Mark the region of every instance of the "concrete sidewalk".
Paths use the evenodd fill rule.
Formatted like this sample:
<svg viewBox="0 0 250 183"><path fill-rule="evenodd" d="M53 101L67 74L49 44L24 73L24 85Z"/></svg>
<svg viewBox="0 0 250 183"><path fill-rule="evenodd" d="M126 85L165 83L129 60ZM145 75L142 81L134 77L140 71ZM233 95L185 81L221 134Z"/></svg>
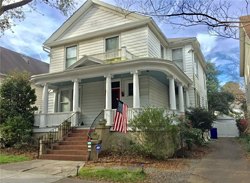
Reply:
<svg viewBox="0 0 250 183"><path fill-rule="evenodd" d="M69 176L73 176L76 175L77 165L82 166L84 165L84 162L80 161L66 161L46 160L31 160L33 161L29 161L17 163L12 163L8 164L0 165L0 182L3 183L51 183L59 180Z"/></svg>

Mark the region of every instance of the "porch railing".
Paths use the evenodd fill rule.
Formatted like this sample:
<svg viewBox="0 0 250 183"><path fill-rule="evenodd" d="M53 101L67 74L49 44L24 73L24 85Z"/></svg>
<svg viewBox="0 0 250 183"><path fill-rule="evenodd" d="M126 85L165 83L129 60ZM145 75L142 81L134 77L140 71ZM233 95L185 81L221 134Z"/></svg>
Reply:
<svg viewBox="0 0 250 183"><path fill-rule="evenodd" d="M45 114L44 115L46 115L46 126L49 127L57 126L61 124L62 122L63 121L68 118L72 115L72 112L59 112L55 113L51 113ZM41 120L41 115L43 115L43 114L35 114L35 121L34 126L40 126L41 121L42 119Z"/></svg>
<svg viewBox="0 0 250 183"><path fill-rule="evenodd" d="M133 119L134 119L135 116L139 114L142 110L142 108L128 108L127 119L128 117L128 124L129 126L129 121ZM116 110L117 109L112 109L112 119L110 120L114 121Z"/></svg>
<svg viewBox="0 0 250 183"><path fill-rule="evenodd" d="M100 120L104 120L104 110L100 110L102 111L96 116L91 125L88 132L88 140L91 140L91 136L94 131L96 127L100 122Z"/></svg>
<svg viewBox="0 0 250 183"><path fill-rule="evenodd" d="M76 114L77 113L73 113L72 115L64 120L63 121L63 122L56 127L52 129L44 135L38 138L40 144L41 139L42 140L46 148L50 148L51 149L53 148L52 145L60 140L72 130L72 128L71 124L73 121L73 119ZM39 155L38 156L39 158Z"/></svg>
<svg viewBox="0 0 250 183"><path fill-rule="evenodd" d="M89 56L91 56L101 60L106 61L106 63L114 63L123 61L127 60L131 60L136 58L136 56L129 52L126 48L127 47L122 47L121 49L111 50L113 51L108 51L104 53L100 53L92 55Z"/></svg>

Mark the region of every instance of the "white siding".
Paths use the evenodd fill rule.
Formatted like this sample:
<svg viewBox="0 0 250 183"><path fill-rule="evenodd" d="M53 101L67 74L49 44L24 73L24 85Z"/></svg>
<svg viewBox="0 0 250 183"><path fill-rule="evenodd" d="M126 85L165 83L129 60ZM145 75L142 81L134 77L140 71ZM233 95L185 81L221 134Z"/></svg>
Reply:
<svg viewBox="0 0 250 183"><path fill-rule="evenodd" d="M79 45L79 54L78 58L80 59L84 56L82 55L90 55L102 53L104 52L104 38L95 38L97 39L93 39L86 41L80 42Z"/></svg>
<svg viewBox="0 0 250 183"><path fill-rule="evenodd" d="M148 84L149 80L148 77L144 76L140 77L139 78L139 83L140 101L141 107L145 107L149 105L149 95ZM121 100L128 104L129 108L132 108L133 106L133 96L128 96L128 83L133 83L133 81L132 77L128 78L125 78L121 80L121 92L125 93L124 94L124 96L121 96Z"/></svg>
<svg viewBox="0 0 250 183"><path fill-rule="evenodd" d="M64 70L64 48L63 46L61 47L52 48L51 50L50 67L50 73L55 72L59 72Z"/></svg>
<svg viewBox="0 0 250 183"><path fill-rule="evenodd" d="M185 74L192 80L193 80L193 52L189 50L193 49L191 45L185 45L183 48L183 65Z"/></svg>
<svg viewBox="0 0 250 183"><path fill-rule="evenodd" d="M149 100L150 106L166 108L168 109L168 87L156 79L151 77L149 81Z"/></svg>
<svg viewBox="0 0 250 183"><path fill-rule="evenodd" d="M170 60L172 60L172 49L168 49L170 48L166 49L165 50L165 59Z"/></svg>
<svg viewBox="0 0 250 183"><path fill-rule="evenodd" d="M131 16L124 16L115 12L99 6L93 6L85 13L75 22L73 24L69 30L67 30L65 34L59 38L60 40L65 39L66 39L81 35L95 31L106 29L112 27L117 26L128 23L133 22L133 20L129 17Z"/></svg>
<svg viewBox="0 0 250 183"><path fill-rule="evenodd" d="M83 113L82 119L85 125L91 125L91 124L95 118L105 107L105 83L104 81L100 81L98 82L86 83L82 85L82 92L81 107L82 115Z"/></svg>
<svg viewBox="0 0 250 183"><path fill-rule="evenodd" d="M160 41L158 39L150 29L148 27L148 45L149 57L158 58L162 57L161 56L160 45Z"/></svg>
<svg viewBox="0 0 250 183"><path fill-rule="evenodd" d="M139 57L146 57L148 56L147 45L147 27L142 27L144 28L140 28L129 31L123 32L121 34L121 39L120 37L121 44L120 42L121 47L125 46L129 52Z"/></svg>

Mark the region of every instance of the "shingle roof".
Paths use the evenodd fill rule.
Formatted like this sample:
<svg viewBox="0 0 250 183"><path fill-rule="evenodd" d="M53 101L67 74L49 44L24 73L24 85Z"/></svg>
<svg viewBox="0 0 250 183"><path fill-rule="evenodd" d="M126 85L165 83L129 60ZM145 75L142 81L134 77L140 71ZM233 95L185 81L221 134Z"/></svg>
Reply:
<svg viewBox="0 0 250 183"><path fill-rule="evenodd" d="M13 71L27 71L32 75L40 74L49 72L49 64L46 63L36 59L30 57L13 51L2 47L0 45L0 74L7 74Z"/></svg>
<svg viewBox="0 0 250 183"><path fill-rule="evenodd" d="M244 16L240 17L240 21L242 22L242 25L245 31L249 38L250 38L250 15L246 15L248 16Z"/></svg>

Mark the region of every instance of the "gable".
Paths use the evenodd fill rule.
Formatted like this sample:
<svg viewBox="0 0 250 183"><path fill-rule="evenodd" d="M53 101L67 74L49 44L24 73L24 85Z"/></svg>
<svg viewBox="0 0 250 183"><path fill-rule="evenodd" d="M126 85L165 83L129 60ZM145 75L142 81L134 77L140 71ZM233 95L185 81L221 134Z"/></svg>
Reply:
<svg viewBox="0 0 250 183"><path fill-rule="evenodd" d="M82 35L92 32L102 30L116 26L123 25L123 24L135 22L137 19L133 17L129 16L125 16L124 14L116 12L105 7L104 7L94 4L73 23L57 40L63 40Z"/></svg>
<svg viewBox="0 0 250 183"><path fill-rule="evenodd" d="M95 58L93 57L89 57L91 56L84 55L81 59L76 62L66 69L72 69L81 67L95 65L99 64L103 64L103 61Z"/></svg>

